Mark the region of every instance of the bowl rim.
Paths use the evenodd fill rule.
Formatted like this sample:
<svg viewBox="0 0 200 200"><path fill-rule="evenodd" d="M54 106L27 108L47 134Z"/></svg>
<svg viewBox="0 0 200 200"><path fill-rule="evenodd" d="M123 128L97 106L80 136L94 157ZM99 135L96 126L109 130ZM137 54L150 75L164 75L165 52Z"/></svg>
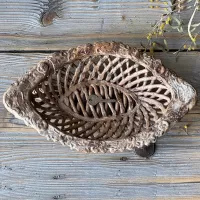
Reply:
<svg viewBox="0 0 200 200"><path fill-rule="evenodd" d="M27 73L10 86L3 96L3 103L7 110L12 113L15 117L24 121L26 125L30 126L37 130L39 134L54 141L59 141L62 145L67 145L72 149L84 152L91 152L95 153L100 152L114 152L118 151L131 150L136 147L140 148L151 143L155 143L157 138L161 136L190 110L195 105L197 97L196 91L191 85L163 66L160 60L149 56L145 53L140 52L139 50L119 42L98 42L93 44L88 44L64 51L54 53L41 61ZM46 77L47 72L51 71L53 73L68 63L74 62L75 60L94 55L111 55L130 59L151 71L158 79L162 79L164 83L170 90L172 94L172 100L168 106L167 111L162 117L158 119L152 127L151 131L143 131L134 136L130 137L112 140L93 140L75 137L65 134L53 126L47 123L33 108L29 99L30 91Z"/></svg>

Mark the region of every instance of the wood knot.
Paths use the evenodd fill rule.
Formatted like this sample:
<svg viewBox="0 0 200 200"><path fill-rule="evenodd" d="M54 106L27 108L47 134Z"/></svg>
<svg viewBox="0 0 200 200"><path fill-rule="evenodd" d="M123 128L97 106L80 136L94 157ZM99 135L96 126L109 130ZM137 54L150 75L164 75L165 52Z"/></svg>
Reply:
<svg viewBox="0 0 200 200"><path fill-rule="evenodd" d="M57 12L53 10L49 10L49 11L43 13L41 19L41 24L44 26L48 26L52 24L53 23L53 19L57 17L58 17L58 16Z"/></svg>
<svg viewBox="0 0 200 200"><path fill-rule="evenodd" d="M124 22L126 20L126 16L124 15L121 16L121 17Z"/></svg>
<svg viewBox="0 0 200 200"><path fill-rule="evenodd" d="M122 157L121 156L120 161L127 161L129 159L126 157Z"/></svg>

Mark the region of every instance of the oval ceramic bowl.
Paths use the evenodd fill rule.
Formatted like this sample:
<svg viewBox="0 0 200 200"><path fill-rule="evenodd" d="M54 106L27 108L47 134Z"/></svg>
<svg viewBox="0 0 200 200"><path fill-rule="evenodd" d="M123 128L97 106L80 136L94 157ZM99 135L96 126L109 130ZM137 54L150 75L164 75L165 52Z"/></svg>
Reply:
<svg viewBox="0 0 200 200"><path fill-rule="evenodd" d="M193 87L170 71L162 65L161 61L150 57L136 49L123 44L114 42L108 43L101 43L89 44L58 53L55 53L39 63L26 74L10 87L4 95L4 104L6 108L18 118L24 120L26 124L34 128L42 135L54 141L58 141L74 149L85 152L111 152L129 150L136 148L141 148L155 142L157 137L161 136L193 107L196 101L196 92Z"/></svg>

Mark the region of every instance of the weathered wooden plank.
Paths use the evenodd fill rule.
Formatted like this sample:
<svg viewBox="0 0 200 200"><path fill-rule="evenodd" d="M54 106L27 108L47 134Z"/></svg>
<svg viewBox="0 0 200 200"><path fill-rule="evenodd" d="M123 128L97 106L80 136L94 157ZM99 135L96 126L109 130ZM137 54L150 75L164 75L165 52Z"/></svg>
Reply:
<svg viewBox="0 0 200 200"><path fill-rule="evenodd" d="M38 36L32 35L34 36L25 35L21 36L13 35L7 36L9 35L0 35L1 46L0 47L0 51L14 51L19 50L17 51L24 50L30 51L39 50L66 50L71 47L102 41L110 42L112 41L125 43L141 49L144 48L140 45L149 46L146 38L148 31L144 31L140 34L127 33L107 34L87 34L76 36L72 35L54 36ZM168 45L168 49L176 50L182 47L188 39L188 36L181 35L176 33L167 34L166 38ZM156 39L157 43L163 44L163 38L158 36ZM199 35L197 38L199 42ZM162 50L159 47L158 50Z"/></svg>
<svg viewBox="0 0 200 200"><path fill-rule="evenodd" d="M0 15L1 33L12 35L18 34L27 35L54 35L54 36L66 34L67 35L73 34L75 35L95 33L118 33L125 30L128 32L132 30L135 25L135 32L141 33L145 28L145 26L141 26L155 21L164 11L163 7L166 7L163 2L153 3L146 1L139 0L135 1L120 0L108 1L101 1L83 0L75 1L67 0L63 1L31 0L26 1L20 0L16 3L16 1L8 1L2 0L0 6L1 13ZM51 26L44 27L45 24L41 24L41 19L44 14L48 14L48 20L52 22ZM151 5L157 5L160 7L156 9L150 8ZM143 12L144 12L151 17L147 18ZM56 11L57 16L51 13Z"/></svg>
<svg viewBox="0 0 200 200"><path fill-rule="evenodd" d="M163 2L170 2L170 0L149 2L148 0L139 0L135 1L119 0L110 1L106 0L78 0L74 1L70 0L55 0L51 1L45 0L30 0L26 1L22 0L16 1L10 1L2 0L0 3L0 50L55 50L66 49L71 46L76 46L80 44L102 40L108 41L112 40L119 41L140 47L140 42L146 43L146 36L152 29L151 24L160 19L161 15L165 12L164 8L168 7ZM169 48L177 49L182 45L186 38L174 33L175 34L169 34L168 44ZM192 10L188 10L183 14L183 18L186 22L191 14ZM198 21L198 15L194 21Z"/></svg>
<svg viewBox="0 0 200 200"><path fill-rule="evenodd" d="M0 171L2 183L2 187L0 193L2 199L57 199L114 199L158 199L162 197L170 199L196 199L200 198L200 175L199 170L200 158L200 154L197 148L200 144L199 139L197 143L196 138L189 139L179 139L169 145L170 141L165 137L160 140L157 151L154 157L149 160L142 159L137 157L130 152L113 154L83 154L71 151L67 148L61 146L47 141L37 140L37 136L34 134L4 132L4 136L8 134L10 139L3 139L1 133L1 159L2 163ZM187 142L187 146L181 144ZM124 157L128 160L123 161ZM190 148L186 147L191 144Z"/></svg>
<svg viewBox="0 0 200 200"><path fill-rule="evenodd" d="M24 199L46 200L53 199L81 199L85 200L92 199L99 199L148 200L152 199L161 200L196 200L200 199L200 134L199 130L200 124L200 103L187 115L167 134L158 140L158 147L155 156L148 160L137 157L133 152L127 152L112 154L85 154L69 150L69 147L64 147L59 144L51 142L40 136L32 129L25 126L22 121L16 119L6 111L2 104L2 94L13 81L41 59L48 54L28 54L0 54L0 145L0 177L1 182L0 193L1 200ZM161 58L164 64L183 76L188 81L192 83L199 92L200 64L199 53L181 53L177 63L173 54L156 53L155 56ZM184 124L188 124L188 136L183 129Z"/></svg>

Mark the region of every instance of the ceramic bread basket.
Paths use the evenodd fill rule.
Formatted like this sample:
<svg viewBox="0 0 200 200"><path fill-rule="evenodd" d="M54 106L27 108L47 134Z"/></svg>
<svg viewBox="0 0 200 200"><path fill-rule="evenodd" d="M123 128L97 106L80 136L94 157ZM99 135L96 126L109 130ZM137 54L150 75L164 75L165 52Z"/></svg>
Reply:
<svg viewBox="0 0 200 200"><path fill-rule="evenodd" d="M8 89L3 98L5 107L18 118L24 120L25 123L35 129L43 136L54 141L58 141L64 145L68 145L73 149L84 152L112 152L144 148L155 142L157 138L161 136L172 126L179 120L195 105L196 99L196 92L191 85L180 78L163 66L160 60L157 60L135 49L121 43L110 42L112 43L101 42L103 43L88 44L57 53L55 53L40 62L26 74L18 80Z"/></svg>

